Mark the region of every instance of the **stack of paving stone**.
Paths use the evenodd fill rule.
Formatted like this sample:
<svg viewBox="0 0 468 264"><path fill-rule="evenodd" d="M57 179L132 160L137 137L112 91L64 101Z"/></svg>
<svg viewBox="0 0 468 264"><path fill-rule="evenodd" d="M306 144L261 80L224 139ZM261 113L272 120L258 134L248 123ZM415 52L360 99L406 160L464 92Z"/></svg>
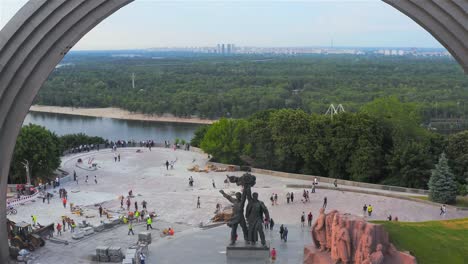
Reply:
<svg viewBox="0 0 468 264"><path fill-rule="evenodd" d="M84 237L85 235L85 231L84 233L81 229L77 228L72 234L72 238L75 239L80 239Z"/></svg>
<svg viewBox="0 0 468 264"><path fill-rule="evenodd" d="M94 233L94 229L91 227L90 226L82 228L82 232L83 231L85 236L86 236L90 235Z"/></svg>
<svg viewBox="0 0 468 264"><path fill-rule="evenodd" d="M130 263L134 264L136 263L137 249L129 248L128 248L125 255L125 259L124 259L123 263Z"/></svg>
<svg viewBox="0 0 468 264"><path fill-rule="evenodd" d="M107 246L98 246L96 249L96 256L98 261L101 262L109 262L108 249L110 248Z"/></svg>
<svg viewBox="0 0 468 264"><path fill-rule="evenodd" d="M120 247L109 247L108 250L109 261L112 262L121 262L123 258L123 255Z"/></svg>
<svg viewBox="0 0 468 264"><path fill-rule="evenodd" d="M152 240L151 233L149 232L140 232L138 235L138 242L142 242L147 244L151 244Z"/></svg>
<svg viewBox="0 0 468 264"><path fill-rule="evenodd" d="M94 231L96 232L100 232L104 230L105 228L104 224L102 223L99 224L94 226L93 227Z"/></svg>

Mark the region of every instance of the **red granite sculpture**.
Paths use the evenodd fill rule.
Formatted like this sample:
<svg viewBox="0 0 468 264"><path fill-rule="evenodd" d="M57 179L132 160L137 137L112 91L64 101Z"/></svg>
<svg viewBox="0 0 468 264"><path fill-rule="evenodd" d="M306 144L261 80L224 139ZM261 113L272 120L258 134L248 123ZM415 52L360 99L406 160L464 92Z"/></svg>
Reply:
<svg viewBox="0 0 468 264"><path fill-rule="evenodd" d="M364 218L340 213L335 211L325 214L324 209L320 209L320 214L313 226L311 231L314 245L305 246L304 253L304 264L329 264L342 263L346 264L350 263L359 264L391 264L395 263L408 264L413 264L417 263L415 257L407 253L399 252L389 241L388 233L384 230L383 226L367 222Z"/></svg>

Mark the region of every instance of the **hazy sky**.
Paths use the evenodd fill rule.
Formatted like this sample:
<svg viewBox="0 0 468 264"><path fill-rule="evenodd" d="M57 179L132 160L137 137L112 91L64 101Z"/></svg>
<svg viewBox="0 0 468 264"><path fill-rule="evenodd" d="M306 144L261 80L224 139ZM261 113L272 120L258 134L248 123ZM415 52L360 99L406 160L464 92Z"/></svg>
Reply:
<svg viewBox="0 0 468 264"><path fill-rule="evenodd" d="M431 35L410 19L392 7L378 0L370 0L354 1L350 0L269 1L200 1L196 0L176 1L136 0L105 20L83 38L74 48L75 50L94 49L128 49L173 46L183 47L192 46L214 46L218 43L233 43L239 46L330 46L332 39L335 46L394 47L442 47ZM2 28L26 0L0 0L0 24Z"/></svg>

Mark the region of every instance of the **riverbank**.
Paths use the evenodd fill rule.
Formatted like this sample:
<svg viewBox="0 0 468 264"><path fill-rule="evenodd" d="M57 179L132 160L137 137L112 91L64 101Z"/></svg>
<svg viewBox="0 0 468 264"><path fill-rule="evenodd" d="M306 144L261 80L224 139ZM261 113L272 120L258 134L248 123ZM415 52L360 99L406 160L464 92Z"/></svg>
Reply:
<svg viewBox="0 0 468 264"><path fill-rule="evenodd" d="M78 108L68 107L50 106L34 105L30 107L30 112L35 112L52 113L70 115L98 117L110 118L128 120L150 121L155 122L185 123L192 124L211 124L217 120L215 120L196 118L184 118L176 117L170 114L158 115L151 115L139 113L134 113L123 109L110 107L106 108Z"/></svg>

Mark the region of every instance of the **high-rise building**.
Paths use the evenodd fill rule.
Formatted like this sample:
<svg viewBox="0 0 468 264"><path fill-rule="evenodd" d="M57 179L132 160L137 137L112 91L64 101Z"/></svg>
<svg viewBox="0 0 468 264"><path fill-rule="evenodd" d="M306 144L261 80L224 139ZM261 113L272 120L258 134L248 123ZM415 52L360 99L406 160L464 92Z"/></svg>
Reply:
<svg viewBox="0 0 468 264"><path fill-rule="evenodd" d="M231 54L231 44L227 44L227 48L226 52L227 54Z"/></svg>
<svg viewBox="0 0 468 264"><path fill-rule="evenodd" d="M221 44L221 54L225 54L225 44Z"/></svg>
<svg viewBox="0 0 468 264"><path fill-rule="evenodd" d="M221 44L217 44L217 46L216 53L220 54L221 52Z"/></svg>

